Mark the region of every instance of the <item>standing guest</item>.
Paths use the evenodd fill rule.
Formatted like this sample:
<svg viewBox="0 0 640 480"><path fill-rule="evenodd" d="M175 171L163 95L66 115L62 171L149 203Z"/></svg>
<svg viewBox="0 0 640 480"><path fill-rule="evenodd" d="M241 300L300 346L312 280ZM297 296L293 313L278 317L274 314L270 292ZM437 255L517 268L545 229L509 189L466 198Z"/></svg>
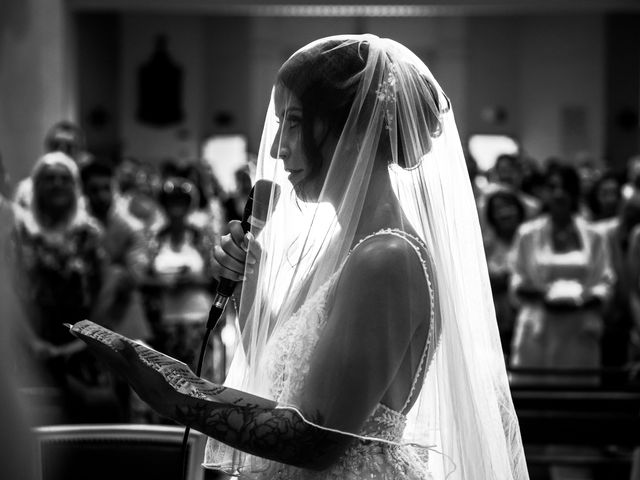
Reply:
<svg viewBox="0 0 640 480"><path fill-rule="evenodd" d="M523 178L522 185L522 191L527 194L536 199L541 209L544 202L544 173L542 168L536 160L530 157L523 157L523 162L526 166L526 173Z"/></svg>
<svg viewBox="0 0 640 480"><path fill-rule="evenodd" d="M67 121L59 121L52 126L46 134L44 142L44 149L45 153L58 152L62 152L74 161L78 165L82 165L89 160L90 155L85 149L85 143L84 134L81 128L73 122ZM27 177L18 183L14 195L14 201L19 208L30 208L29 203L33 197L32 191L33 187L31 178ZM78 208L83 208L82 201Z"/></svg>
<svg viewBox="0 0 640 480"><path fill-rule="evenodd" d="M477 203L480 221L483 232L492 227L486 225L487 215L486 211L488 198L494 193L509 190L518 197L519 202L523 205L526 220L536 217L540 213L542 206L540 199L522 191L523 179L523 172L519 157L509 154L500 154L490 174L491 181L485 185L477 199Z"/></svg>
<svg viewBox="0 0 640 480"><path fill-rule="evenodd" d="M201 170L205 189L208 193L209 204L209 208L214 218L216 223L214 228L220 233L220 236L228 233L226 220L227 220L224 204L226 200L227 196L209 163L203 160L201 164ZM219 236L215 241L219 241Z"/></svg>
<svg viewBox="0 0 640 480"><path fill-rule="evenodd" d="M2 212L2 222L0 222L0 239L6 239L13 225L13 204L10 198L10 190L8 173L6 171L2 156L0 154L0 212ZM0 255L4 255L4 249L0 251ZM4 245L6 242L0 242L0 245Z"/></svg>
<svg viewBox="0 0 640 480"><path fill-rule="evenodd" d="M467 169L473 192L474 198L478 199L482 193L480 188L477 182L479 174L479 167L475 159L469 152L465 152L465 158Z"/></svg>
<svg viewBox="0 0 640 480"><path fill-rule="evenodd" d="M88 158L85 148L85 138L84 133L78 125L69 121L59 121L52 126L46 134L44 143L46 152L53 152L58 151L64 153L74 160L79 165L83 165Z"/></svg>
<svg viewBox="0 0 640 480"><path fill-rule="evenodd" d="M589 220L596 222L611 221L618 215L620 206L622 199L622 185L617 175L612 172L605 172L595 180L591 189L587 194L586 201L589 212Z"/></svg>
<svg viewBox="0 0 640 480"><path fill-rule="evenodd" d="M636 367L640 364L640 225L636 225L631 231L628 241L629 245L628 253L625 259L628 264L628 269L629 303L631 311L631 323L629 335L629 345L627 350L629 359ZM640 208L640 190L629 197L630 204Z"/></svg>
<svg viewBox="0 0 640 480"><path fill-rule="evenodd" d="M583 152L578 152L570 162L575 167L579 177L581 186L582 206L585 207L588 202L588 196L597 181L603 175L603 162L595 157L589 151L581 151Z"/></svg>
<svg viewBox="0 0 640 480"><path fill-rule="evenodd" d="M204 385L213 402L180 393L133 354L130 343L116 342L114 349L91 345L125 375L152 408L211 436L204 465L249 479L344 479L411 480L448 479L523 480L528 474L498 335L476 207L449 100L421 59L399 43L371 35L347 35L320 39L294 53L279 69L265 124L256 174L271 199L279 194L279 201L268 203L265 228L244 234L239 221L232 222L214 254L221 277L240 282L238 317L242 336L225 386Z"/></svg>
<svg viewBox="0 0 640 480"><path fill-rule="evenodd" d="M30 416L25 402L18 389L18 373L15 367L16 362L23 357L19 342L14 341L16 332L20 330L23 314L11 286L10 264L6 255L9 240L8 235L13 222L13 209L4 196L0 194L0 383L1 387L0 392L0 421L2 428L0 435L0 478L29 480L39 478L35 475L37 469L32 447L35 441L29 429L35 419ZM0 176L4 170L0 157Z"/></svg>
<svg viewBox="0 0 640 480"><path fill-rule="evenodd" d="M197 202L193 207L189 217L189 223L195 226L205 234L211 237L207 240L214 244L218 241L226 224L226 220L219 210L216 210L214 201L212 203L213 187L207 180L204 168L204 162L199 160L192 161L173 164L173 172L172 176L182 177L190 181L195 186ZM164 178L168 176L163 174Z"/></svg>
<svg viewBox="0 0 640 480"><path fill-rule="evenodd" d="M626 170L626 181L622 188L622 194L624 198L628 198L636 193L640 193L640 154L636 154L627 159Z"/></svg>
<svg viewBox="0 0 640 480"><path fill-rule="evenodd" d="M525 174L521 160L518 156L509 154L500 154L497 159L494 168L495 181L499 186L511 188L519 197L525 208L527 218L531 218L537 215L541 209L541 203L537 198L524 192L522 188Z"/></svg>
<svg viewBox="0 0 640 480"><path fill-rule="evenodd" d="M128 156L121 159L117 166L116 171L115 169L116 192L119 197L126 195L136 189L136 178L137 174L142 168L142 164L137 158Z"/></svg>
<svg viewBox="0 0 640 480"><path fill-rule="evenodd" d="M116 204L122 215L131 219L136 227L142 232L146 242L148 243L165 221L162 210L157 200L158 193L160 186L160 176L154 166L148 163L133 163L128 161L120 167L127 171L125 177L129 175L128 169L132 169L133 179L125 180L119 176L120 187L126 186L126 190L121 190Z"/></svg>
<svg viewBox="0 0 640 480"><path fill-rule="evenodd" d="M248 168L244 167L234 171L234 176L236 184L236 191L229 195L224 203L227 221L238 220L242 219L245 202L252 186L252 182Z"/></svg>
<svg viewBox="0 0 640 480"><path fill-rule="evenodd" d="M212 300L213 278L211 268L213 246L205 232L189 221L190 215L198 201L198 194L194 184L182 177L169 177L163 184L159 197L159 202L164 211L168 223L158 231L151 243L150 264L150 283L156 288L157 316L155 324L154 344L156 348L186 363L195 371L201 341ZM213 361L209 350L203 372L203 378L213 379Z"/></svg>
<svg viewBox="0 0 640 480"><path fill-rule="evenodd" d="M143 163L131 158L127 158L118 166L117 177L119 192L115 206L121 217L130 219L135 231L142 235L148 260L151 255L150 247L157 232L166 223L162 209L158 203L158 195L160 180L157 170L152 165ZM157 301L153 287L147 280L146 274L140 286L146 318L151 323L156 322L157 312Z"/></svg>
<svg viewBox="0 0 640 480"><path fill-rule="evenodd" d="M524 207L518 196L509 189L502 189L489 194L486 203L486 223L483 232L483 236L498 326L505 359L509 358L514 327L516 311L508 291L511 273L508 257L518 228L525 218L525 212Z"/></svg>
<svg viewBox="0 0 640 480"><path fill-rule="evenodd" d="M81 171L82 184L88 211L102 227L104 232L102 243L106 256L106 265L100 302L94 307L94 320L130 338L146 341L151 339L151 331L146 314L140 288L148 267L148 248L141 230L135 226L131 216L116 207L114 169L108 162L94 161L84 166ZM130 420L134 414L135 406L141 404L128 385L121 381L116 381L114 387L122 410L122 421Z"/></svg>
<svg viewBox="0 0 640 480"><path fill-rule="evenodd" d="M580 206L580 178L572 166L556 165L549 168L546 175L547 199L547 214L523 225L519 230L514 243L511 290L519 304L512 350L511 365L515 367L551 369L548 375L513 374L512 383L554 384L558 385L577 384L595 384L600 380L592 375L582 376L553 375L553 368L596 369L602 366L601 341L604 328L604 309L612 294L614 275L606 242L603 235L578 214ZM590 467L551 466L550 471L552 480L571 478L587 480L594 478ZM559 455L592 455L592 450L576 447L549 446L549 453Z"/></svg>
<svg viewBox="0 0 640 480"><path fill-rule="evenodd" d="M92 316L94 307L99 301L104 271L104 255L101 228L79 207L80 181L77 166L73 160L61 151L45 154L36 162L31 175L33 197L29 202L30 208L18 211L13 236L15 271L15 284L33 334L29 347L47 377L41 380L45 385L59 388L62 395L61 415L53 421L74 422L105 420L116 412L110 377L77 340L70 340L64 323L71 323Z"/></svg>
<svg viewBox="0 0 640 480"><path fill-rule="evenodd" d="M6 169L4 163L3 159L0 153L0 202L5 201L10 199L11 186L10 185L9 174Z"/></svg>
<svg viewBox="0 0 640 480"><path fill-rule="evenodd" d="M95 160L83 167L81 173L83 189L89 213L96 219L104 230L103 245L107 259L107 265L100 312L104 319L113 329L131 338L147 340L151 334L145 315L140 294L138 288L147 271L149 261L148 249L141 231L137 229L131 218L115 207L114 191L115 187L113 167L108 163Z"/></svg>
<svg viewBox="0 0 640 480"><path fill-rule="evenodd" d="M640 263L640 229L636 228L640 222L640 192L622 201L618 215L609 221L601 222L597 227L605 236L609 250L611 254L612 264L616 279L613 290L612 300L605 305L604 317L605 322L602 340L602 364L606 367L623 367L629 359L629 353L630 331L634 322L633 296L638 289L640 274L638 267Z"/></svg>
<svg viewBox="0 0 640 480"><path fill-rule="evenodd" d="M546 176L548 195L547 214L522 226L518 232L514 245L511 290L520 305L516 325L511 364L516 367L563 368L597 368L601 366L600 342L604 326L603 307L611 296L614 277L609 253L603 236L578 215L580 192L580 181L574 167L559 165L549 169ZM569 379L551 376L536 378L536 382L581 382L580 378ZM528 377L515 375L514 381L525 382Z"/></svg>
<svg viewBox="0 0 640 480"><path fill-rule="evenodd" d="M15 265L13 253L13 237L16 225L15 220L16 211L15 206L8 196L8 188L3 161L0 156L0 326L3 330L0 339L3 343L0 347L0 352L4 352L6 356L3 362L3 372L12 384L18 385L15 377L28 375L29 377L38 378L39 371L38 365L34 364L30 349L34 345L39 343L28 323L26 316L13 285L15 270Z"/></svg>

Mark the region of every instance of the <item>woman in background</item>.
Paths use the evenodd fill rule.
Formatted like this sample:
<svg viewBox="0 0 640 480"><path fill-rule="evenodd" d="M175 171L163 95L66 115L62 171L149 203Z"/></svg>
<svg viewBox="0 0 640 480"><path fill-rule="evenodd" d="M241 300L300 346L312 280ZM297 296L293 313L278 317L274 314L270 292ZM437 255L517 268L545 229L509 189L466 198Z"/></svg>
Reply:
<svg viewBox="0 0 640 480"><path fill-rule="evenodd" d="M602 235L575 212L579 210L580 187L578 175L572 166L556 166L549 169L546 176L548 214L523 225L516 236L513 255L513 273L511 281L511 290L519 304L519 308L512 354L512 366L542 368L598 368L601 364L600 339L603 329L603 306L610 298L614 278L609 252ZM534 380L565 383L569 382L594 381L590 378L549 377ZM525 381L527 377L515 375L513 381Z"/></svg>
<svg viewBox="0 0 640 480"><path fill-rule="evenodd" d="M195 370L199 350L212 299L211 292L215 286L211 269L211 254L213 247L209 235L188 220L198 201L198 193L194 184L183 177L169 177L164 182L158 198L166 219L166 224L160 229L152 240L150 248L150 273L151 281L156 287L157 316L155 325L154 346L164 352L183 361ZM213 361L210 348L202 373L203 378L221 380L213 376Z"/></svg>
<svg viewBox="0 0 640 480"><path fill-rule="evenodd" d="M622 183L617 175L612 172L605 172L595 180L592 188L587 194L587 205L589 212L589 219L593 222L603 223L606 222L612 222L616 217L620 209L622 198Z"/></svg>
<svg viewBox="0 0 640 480"><path fill-rule="evenodd" d="M45 385L59 388L63 396L61 416L51 421L78 422L115 418L120 414L110 408L118 409L108 372L101 367L86 350L82 342L70 338L63 323L71 323L91 317L94 306L99 304L104 272L105 255L101 244L103 233L97 223L86 215L86 210L78 207L80 195L80 180L77 166L72 159L62 152L53 152L45 155L37 161L32 171L33 195L28 209L18 209L13 235L14 283L33 334L28 341L30 349L45 378L34 380Z"/></svg>
<svg viewBox="0 0 640 480"><path fill-rule="evenodd" d="M512 350L511 363L512 367L549 369L548 374L537 375L515 372L512 377L512 383L523 384L589 385L598 384L599 378L593 375L553 375L553 369L596 369L601 367L601 340L604 328L604 309L612 294L613 283L615 278L606 241L602 234L577 213L580 207L580 180L575 168L565 165L554 165L546 173L547 214L522 226L516 236L513 253L513 274L511 280L511 291L519 304ZM553 467L551 471L552 479L592 479L592 473L588 467ZM551 447L550 453L566 455L592 453L579 447Z"/></svg>
<svg viewBox="0 0 640 480"><path fill-rule="evenodd" d="M483 230L483 236L496 315L503 351L507 360L510 354L516 311L511 297L508 290L511 276L511 272L508 258L518 228L525 219L525 208L518 196L509 189L504 188L488 194L486 200L486 224Z"/></svg>

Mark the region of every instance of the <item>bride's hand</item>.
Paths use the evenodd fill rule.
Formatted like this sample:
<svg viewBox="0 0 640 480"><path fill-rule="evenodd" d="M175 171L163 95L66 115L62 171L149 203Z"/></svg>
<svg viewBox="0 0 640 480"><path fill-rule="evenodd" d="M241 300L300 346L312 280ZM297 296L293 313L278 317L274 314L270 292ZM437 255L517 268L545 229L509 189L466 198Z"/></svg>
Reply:
<svg viewBox="0 0 640 480"><path fill-rule="evenodd" d="M161 373L158 372L146 364L140 359L133 346L127 342L117 340L113 346L118 357L118 361L109 363L119 374L125 378L141 399L161 415L170 418L175 414L177 406L185 399L171 387Z"/></svg>
<svg viewBox="0 0 640 480"><path fill-rule="evenodd" d="M245 235L240 222L236 220L229 222L229 233L221 237L220 245L214 248L214 276L227 278L237 282L244 280L245 273L252 274L261 255L260 247L258 243L250 232Z"/></svg>
<svg viewBox="0 0 640 480"><path fill-rule="evenodd" d="M89 336L83 336L83 340L87 345L90 351L126 380L143 400L162 416L171 417L175 414L177 406L185 399L171 387L160 373L142 362L132 345L126 341L116 339L111 346Z"/></svg>
<svg viewBox="0 0 640 480"><path fill-rule="evenodd" d="M131 344L124 340L116 339L110 346L89 336L83 336L82 340L86 343L90 351L126 380L141 398L152 408L161 415L172 418L181 402L184 402L184 398L170 386L162 375L142 361Z"/></svg>

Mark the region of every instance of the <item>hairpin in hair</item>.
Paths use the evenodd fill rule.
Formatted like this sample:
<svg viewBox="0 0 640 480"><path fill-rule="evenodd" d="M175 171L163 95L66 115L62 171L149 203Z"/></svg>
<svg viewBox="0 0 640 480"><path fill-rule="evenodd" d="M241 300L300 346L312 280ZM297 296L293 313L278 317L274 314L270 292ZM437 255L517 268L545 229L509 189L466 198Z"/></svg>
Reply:
<svg viewBox="0 0 640 480"><path fill-rule="evenodd" d="M385 127L388 131L395 118L396 86L397 80L396 71L396 67L394 63L390 63L387 73L384 79L380 84L376 92L376 96L379 101L383 103L384 114L386 119L386 123Z"/></svg>

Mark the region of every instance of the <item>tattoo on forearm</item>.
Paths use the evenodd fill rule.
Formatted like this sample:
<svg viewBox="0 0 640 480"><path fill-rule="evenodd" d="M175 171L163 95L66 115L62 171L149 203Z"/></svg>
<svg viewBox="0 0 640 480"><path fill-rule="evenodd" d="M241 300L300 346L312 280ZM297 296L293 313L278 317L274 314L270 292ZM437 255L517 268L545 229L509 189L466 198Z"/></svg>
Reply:
<svg viewBox="0 0 640 480"><path fill-rule="evenodd" d="M302 467L312 467L326 454L338 448L344 448L349 440L346 436L325 430L306 423L296 411L284 408L266 408L248 404L238 405L223 404L219 405L191 398L186 404L176 407L175 419L233 447L255 455L277 461ZM315 418L314 423L321 419Z"/></svg>

